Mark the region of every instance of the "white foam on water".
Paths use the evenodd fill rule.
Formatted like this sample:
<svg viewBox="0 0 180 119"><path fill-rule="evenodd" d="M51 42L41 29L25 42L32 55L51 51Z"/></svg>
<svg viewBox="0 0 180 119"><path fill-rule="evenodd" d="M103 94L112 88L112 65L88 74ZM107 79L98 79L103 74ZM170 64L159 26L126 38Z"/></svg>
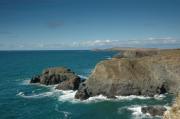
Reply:
<svg viewBox="0 0 180 119"><path fill-rule="evenodd" d="M140 99L144 100L147 99L151 99L151 97L145 96L141 96L132 95L128 96L117 96L115 97L119 100L127 100Z"/></svg>
<svg viewBox="0 0 180 119"><path fill-rule="evenodd" d="M148 113L144 114L143 112L142 114L141 108L145 106L134 105L127 108L127 109L131 111L132 111L132 113L133 119L137 119L148 118L152 118L152 116Z"/></svg>
<svg viewBox="0 0 180 119"><path fill-rule="evenodd" d="M61 93L61 95L60 95L58 100L62 102L74 102L75 103L79 101L75 99L74 98L74 97L76 93L76 91L70 90L65 91L61 90L59 90Z"/></svg>
<svg viewBox="0 0 180 119"><path fill-rule="evenodd" d="M30 79L26 78L28 79L23 80L21 84L22 85L29 85L30 83Z"/></svg>
<svg viewBox="0 0 180 119"><path fill-rule="evenodd" d="M98 101L111 100L105 96L101 95L99 95L97 96L91 97L86 100L89 101Z"/></svg>
<svg viewBox="0 0 180 119"><path fill-rule="evenodd" d="M146 100L144 99L149 99L152 97L137 96L132 95L128 96L116 96L116 99L112 99L105 97L107 96L100 95L91 97L85 100L81 100L77 99L74 98L77 91L73 91L73 90L66 91L60 90L61 94L59 97L59 101L64 102L79 103L93 103L105 101L113 101L128 100L139 99Z"/></svg>
<svg viewBox="0 0 180 119"><path fill-rule="evenodd" d="M71 114L70 112L63 111L59 111L64 114L64 119L68 119Z"/></svg>
<svg viewBox="0 0 180 119"><path fill-rule="evenodd" d="M148 118L152 118L156 117L160 118L163 116L153 116L155 117L152 116L148 113L145 114L141 111L142 107L147 107L143 105L134 105L126 108L131 111L132 111L132 113L133 119L137 119ZM170 110L170 107L165 105L164 107L168 110L169 108ZM118 109L121 111L120 109L122 108Z"/></svg>
<svg viewBox="0 0 180 119"><path fill-rule="evenodd" d="M139 99L144 100L153 98L153 97L139 96L134 95L126 96L116 96L115 95L116 99L112 99L105 97L107 96L100 95L92 97L91 97L86 100L80 101L82 100L76 99L74 98L77 91L69 90L64 91L62 90L55 89L55 87L58 85L53 85L49 86L44 86L50 88L50 91L41 93L39 94L25 95L25 93L21 92L20 91L17 95L22 97L25 98L40 98L53 96L57 96L59 101L63 102L80 103L93 103L105 101L113 101L128 100ZM154 98L156 99L163 98L166 96L162 95L158 95L155 97ZM38 84L34 84L39 86L43 86L45 85Z"/></svg>
<svg viewBox="0 0 180 119"><path fill-rule="evenodd" d="M24 91L23 93L22 91L15 95L25 98L42 98L46 97L55 96L57 93L58 95L58 90L55 90L55 86L50 86L49 89L50 87L50 91L46 92L38 93L40 94L35 94L35 90L34 92L33 90L31 95L27 95Z"/></svg>
<svg viewBox="0 0 180 119"><path fill-rule="evenodd" d="M63 111L58 108L60 106L56 105L55 107L55 111L60 112L58 113L63 113L64 117L63 119L68 119L70 116L71 115L73 114L71 112Z"/></svg>
<svg viewBox="0 0 180 119"><path fill-rule="evenodd" d="M16 79L15 81L19 82L19 85L29 85L30 83L30 78L25 78L21 79Z"/></svg>
<svg viewBox="0 0 180 119"><path fill-rule="evenodd" d="M85 103L86 104L91 103L95 103L105 101L112 100L108 98L107 97L102 95L97 95L99 96L94 96L82 101L79 101L79 103Z"/></svg>
<svg viewBox="0 0 180 119"><path fill-rule="evenodd" d="M113 58L109 57L111 56L107 56L105 59L109 60Z"/></svg>
<svg viewBox="0 0 180 119"><path fill-rule="evenodd" d="M82 100L76 99L74 98L77 91L69 90L65 91L56 89L54 88L58 85L48 85L48 86L40 84L32 84L30 85L34 85L46 87L50 88L50 91L41 93L39 94L26 95L24 92L20 92L16 95L23 97L24 98L40 98L53 96L57 96L59 101L64 102L81 103L93 103L105 101L113 101L128 100L139 99L144 100L153 98L153 97L139 96L134 95L126 96L116 96L115 95L116 99L110 99L105 96L101 95L96 96L92 97L91 97L86 100L80 101ZM166 96L164 95L158 95L154 96L155 99L162 99ZM29 80L24 80L24 84L29 84ZM87 77L79 75L79 76L83 78L87 78Z"/></svg>
<svg viewBox="0 0 180 119"><path fill-rule="evenodd" d="M150 99L150 97L138 96L131 95L129 96L116 96L115 95L116 99L107 98L107 97L102 95L98 95L98 96L91 97L86 100L82 101L88 103L98 102L105 101L115 101L126 100L141 99L145 100L146 99Z"/></svg>
<svg viewBox="0 0 180 119"><path fill-rule="evenodd" d="M77 75L82 79L87 79L89 77L82 75Z"/></svg>
<svg viewBox="0 0 180 119"><path fill-rule="evenodd" d="M53 95L53 92L46 92L38 94L27 95L23 92L20 92L16 95L24 98L41 98L48 97Z"/></svg>
<svg viewBox="0 0 180 119"><path fill-rule="evenodd" d="M68 91L58 90L62 93L61 94L59 97L59 101L64 102L79 103L93 103L105 101L113 101L128 100L139 99L143 100L150 99L153 97L139 96L134 95L126 96L116 96L115 95L116 99L112 99L105 97L107 96L100 95L91 97L85 100L81 100L77 99L74 98L77 91L70 90Z"/></svg>
<svg viewBox="0 0 180 119"><path fill-rule="evenodd" d="M24 92L20 92L17 94L16 95L20 96L24 96Z"/></svg>
<svg viewBox="0 0 180 119"><path fill-rule="evenodd" d="M82 100L82 101L78 99L76 99L74 98L77 91L70 90L66 91L61 90L61 94L63 94L59 96L59 101L64 102L79 103L87 103L98 102L107 100L111 100L106 97L102 95L100 95L88 98L87 100Z"/></svg>
<svg viewBox="0 0 180 119"><path fill-rule="evenodd" d="M158 95L154 95L154 98L158 100L161 100L165 98L166 96L162 94Z"/></svg>
<svg viewBox="0 0 180 119"><path fill-rule="evenodd" d="M58 85L46 85L38 83L29 83L29 85L38 86L40 87L53 88Z"/></svg>
<svg viewBox="0 0 180 119"><path fill-rule="evenodd" d="M138 116L142 115L143 113L141 111L141 106L132 106L134 107L130 107L127 109L133 112L132 114Z"/></svg>

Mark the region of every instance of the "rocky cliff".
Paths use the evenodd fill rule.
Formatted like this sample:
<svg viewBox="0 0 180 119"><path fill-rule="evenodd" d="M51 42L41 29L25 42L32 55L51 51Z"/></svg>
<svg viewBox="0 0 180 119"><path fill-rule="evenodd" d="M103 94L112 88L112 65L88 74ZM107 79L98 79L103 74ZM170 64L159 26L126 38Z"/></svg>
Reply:
<svg viewBox="0 0 180 119"><path fill-rule="evenodd" d="M177 91L180 86L180 50L154 50L152 51L147 51L141 50L125 51L122 56L113 58L109 60L102 61L96 65L96 66L89 78L83 83L81 85L74 98L85 99L91 96L99 95L100 94L113 98L118 95L138 95L153 96L156 94L160 94L168 92L173 93Z"/></svg>

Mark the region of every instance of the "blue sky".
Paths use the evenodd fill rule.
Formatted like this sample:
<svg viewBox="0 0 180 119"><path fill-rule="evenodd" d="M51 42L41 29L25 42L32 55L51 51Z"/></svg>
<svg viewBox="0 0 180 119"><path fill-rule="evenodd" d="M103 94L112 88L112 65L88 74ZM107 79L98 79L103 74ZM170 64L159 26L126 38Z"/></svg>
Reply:
<svg viewBox="0 0 180 119"><path fill-rule="evenodd" d="M115 47L148 47L171 48L180 48L180 0L0 0L0 50L51 50L82 49L102 48Z"/></svg>

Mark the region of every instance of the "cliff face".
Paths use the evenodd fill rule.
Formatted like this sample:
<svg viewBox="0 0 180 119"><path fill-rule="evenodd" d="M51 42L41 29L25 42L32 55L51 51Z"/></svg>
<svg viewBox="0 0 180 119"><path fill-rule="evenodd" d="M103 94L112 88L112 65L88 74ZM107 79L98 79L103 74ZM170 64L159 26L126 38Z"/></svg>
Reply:
<svg viewBox="0 0 180 119"><path fill-rule="evenodd" d="M109 97L113 97L117 95L143 95L152 96L156 94L166 93L167 92L171 92L173 93L177 91L180 86L180 50L166 50L162 51L158 51L158 53L155 53L148 56L146 52L145 55L138 55L138 57L132 57L134 52L130 53L131 58L130 56L129 58L126 52L126 58L122 56L121 58L114 58L110 60L101 61L101 62L97 64L94 70L90 76L86 81L79 89L77 93L76 98L80 98L82 97L78 95L81 94L85 91L87 96L93 96L97 95L102 94Z"/></svg>
<svg viewBox="0 0 180 119"><path fill-rule="evenodd" d="M165 112L163 118L164 119L179 119L180 117L180 94L177 95L179 96L177 96L175 101L173 105L172 104L172 108L168 111Z"/></svg>

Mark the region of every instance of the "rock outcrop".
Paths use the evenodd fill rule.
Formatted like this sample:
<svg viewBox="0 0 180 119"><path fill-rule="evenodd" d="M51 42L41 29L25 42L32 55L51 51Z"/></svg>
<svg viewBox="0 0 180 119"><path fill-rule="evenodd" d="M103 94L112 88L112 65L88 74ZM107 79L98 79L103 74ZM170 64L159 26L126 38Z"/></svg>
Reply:
<svg viewBox="0 0 180 119"><path fill-rule="evenodd" d="M88 88L87 88L85 83L81 83L77 92L75 95L76 100L77 99L84 100L88 99L91 95L91 94L88 90Z"/></svg>
<svg viewBox="0 0 180 119"><path fill-rule="evenodd" d="M91 96L95 96L100 94L104 95L108 97L113 97L119 95L127 96L128 95L138 95L153 96L156 94L162 94L167 92L174 93L177 91L180 86L180 50L165 50L159 51L159 50L148 53L144 52L146 51L140 52L135 51L135 55L131 52L132 53L127 52L126 55L120 58L114 58L110 60L100 61L102 62L98 63L90 76L79 89L75 97L79 99L86 99Z"/></svg>
<svg viewBox="0 0 180 119"><path fill-rule="evenodd" d="M76 76L72 76L69 80L66 80L59 84L56 88L56 89L63 90L77 90L79 87L79 83L80 85L81 81L80 77Z"/></svg>
<svg viewBox="0 0 180 119"><path fill-rule="evenodd" d="M38 83L46 85L50 85L59 84L56 88L58 89L67 90L77 90L79 87L79 85L81 81L80 77L78 76L73 72L70 69L61 67L57 67L55 68L49 68L43 71L41 75L38 75L32 78L30 82L31 83Z"/></svg>
<svg viewBox="0 0 180 119"><path fill-rule="evenodd" d="M175 100L173 105L172 105L171 109L165 112L163 118L164 119L180 119L180 93L179 93L176 98L176 100Z"/></svg>
<svg viewBox="0 0 180 119"><path fill-rule="evenodd" d="M143 107L141 109L142 113L146 114L147 113L151 115L152 116L163 116L163 114L167 109L165 107L156 105L157 106L153 106Z"/></svg>

